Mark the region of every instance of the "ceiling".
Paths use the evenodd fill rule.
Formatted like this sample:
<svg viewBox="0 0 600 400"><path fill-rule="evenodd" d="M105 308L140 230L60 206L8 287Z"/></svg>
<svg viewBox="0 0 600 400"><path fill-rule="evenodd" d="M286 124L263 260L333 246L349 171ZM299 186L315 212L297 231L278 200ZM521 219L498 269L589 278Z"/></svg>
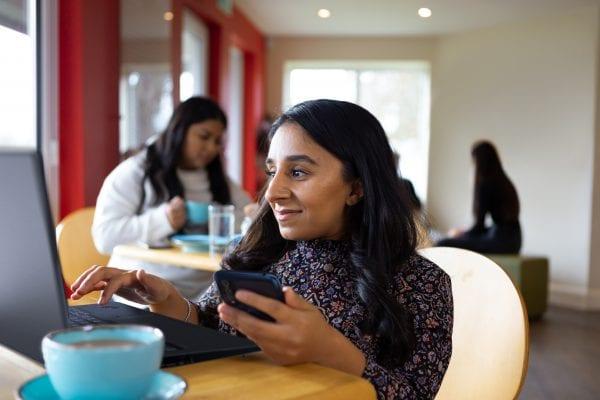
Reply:
<svg viewBox="0 0 600 400"><path fill-rule="evenodd" d="M360 0L234 0L235 5L267 36L339 36L343 35L362 36L438 35L477 29L550 14L568 13L573 10L598 3L598 0ZM416 12L421 7L429 7L432 11L432 16L427 19L420 18ZM316 14L320 8L328 8L333 15L327 19L320 19Z"/></svg>

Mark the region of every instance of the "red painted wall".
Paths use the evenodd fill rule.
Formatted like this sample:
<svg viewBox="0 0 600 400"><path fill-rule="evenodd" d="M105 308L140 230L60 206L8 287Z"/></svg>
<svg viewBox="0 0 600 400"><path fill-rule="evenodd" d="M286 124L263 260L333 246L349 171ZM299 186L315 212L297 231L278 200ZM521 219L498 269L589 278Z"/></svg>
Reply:
<svg viewBox="0 0 600 400"><path fill-rule="evenodd" d="M172 68L174 87L174 97L176 103L179 98L179 87L178 78L181 72L181 23L183 10L187 8L200 18L208 26L210 38L209 49L209 82L208 86L209 94L227 110L229 101L229 48L233 46L238 47L244 54L244 80L245 84L244 93L244 104L243 183L244 189L254 196L256 191L255 184L256 171L255 164L255 132L264 112L264 101L265 83L264 79L265 41L263 36L245 16L234 7L232 15L227 15L217 8L215 0L172 0L172 10L174 14L176 23L172 24Z"/></svg>
<svg viewBox="0 0 600 400"><path fill-rule="evenodd" d="M61 218L70 212L85 206L93 206L104 177L117 165L119 158L118 147L119 133L118 126L119 112L118 108L119 68L119 15L120 11L119 0L60 0L59 9L59 111L59 137Z"/></svg>

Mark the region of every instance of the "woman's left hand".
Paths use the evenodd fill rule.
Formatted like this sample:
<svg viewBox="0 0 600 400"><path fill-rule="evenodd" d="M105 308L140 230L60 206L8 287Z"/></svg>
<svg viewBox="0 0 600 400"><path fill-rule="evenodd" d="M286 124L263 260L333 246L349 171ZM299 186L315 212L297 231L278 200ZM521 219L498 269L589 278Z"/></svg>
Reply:
<svg viewBox="0 0 600 400"><path fill-rule="evenodd" d="M315 362L327 364L326 359L330 351L328 347L335 335L344 336L328 324L319 309L304 300L289 287L284 287L285 303L248 291L238 290L235 295L237 300L253 307L271 316L277 322L270 322L259 319L247 313L223 303L218 306L219 317L225 322L244 334L253 341L272 359L279 364L286 365L307 362Z"/></svg>

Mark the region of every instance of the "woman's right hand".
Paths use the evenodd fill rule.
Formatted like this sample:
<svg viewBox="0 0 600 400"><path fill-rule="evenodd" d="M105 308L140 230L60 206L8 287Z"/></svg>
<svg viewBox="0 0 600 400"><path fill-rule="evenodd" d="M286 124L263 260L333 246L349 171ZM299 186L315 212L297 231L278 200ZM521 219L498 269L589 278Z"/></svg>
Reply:
<svg viewBox="0 0 600 400"><path fill-rule="evenodd" d="M143 269L133 270L126 270L115 268L94 265L77 278L71 287L73 293L70 299L77 300L85 295L94 291L101 291L101 296L98 302L100 304L106 304L111 298L114 293L127 299L141 304L152 305L160 304L166 302L174 292L178 294L174 286L169 282L161 278L147 273Z"/></svg>
<svg viewBox="0 0 600 400"><path fill-rule="evenodd" d="M187 217L186 212L185 203L183 199L179 196L175 196L168 203L166 211L169 222L174 230L179 231L185 225Z"/></svg>

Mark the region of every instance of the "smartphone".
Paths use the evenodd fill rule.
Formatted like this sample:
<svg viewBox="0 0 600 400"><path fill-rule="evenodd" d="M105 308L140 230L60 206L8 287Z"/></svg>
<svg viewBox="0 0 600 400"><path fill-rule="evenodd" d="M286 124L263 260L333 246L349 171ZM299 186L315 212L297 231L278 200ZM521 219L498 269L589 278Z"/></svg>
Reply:
<svg viewBox="0 0 600 400"><path fill-rule="evenodd" d="M242 272L226 270L220 270L215 273L214 278L220 293L222 300L227 304L237 308L261 319L272 322L276 321L272 317L250 306L240 302L235 297L235 291L242 289L247 290L283 302L285 302L281 284L278 278L272 274L256 272Z"/></svg>

